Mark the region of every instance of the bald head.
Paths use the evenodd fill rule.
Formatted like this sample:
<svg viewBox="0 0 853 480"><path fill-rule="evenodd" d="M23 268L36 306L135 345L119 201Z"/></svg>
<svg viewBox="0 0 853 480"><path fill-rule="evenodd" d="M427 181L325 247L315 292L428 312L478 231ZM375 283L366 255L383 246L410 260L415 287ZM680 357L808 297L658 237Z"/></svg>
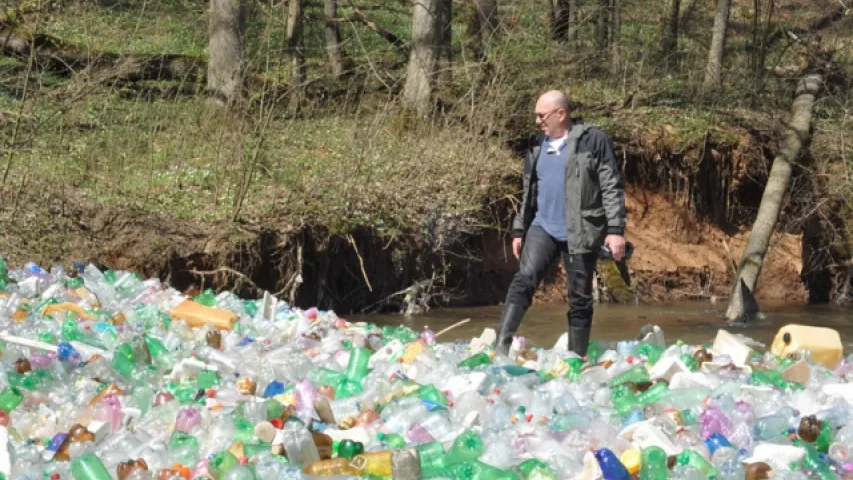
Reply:
<svg viewBox="0 0 853 480"><path fill-rule="evenodd" d="M560 108L565 109L568 113L569 107L569 102L567 96L563 92L556 90L550 90L541 95L537 103L542 102L551 106L551 108Z"/></svg>
<svg viewBox="0 0 853 480"><path fill-rule="evenodd" d="M535 108L536 118L536 122L546 136L553 138L559 138L565 135L570 128L571 122L568 97L565 94L557 90L551 90L541 95L538 100Z"/></svg>

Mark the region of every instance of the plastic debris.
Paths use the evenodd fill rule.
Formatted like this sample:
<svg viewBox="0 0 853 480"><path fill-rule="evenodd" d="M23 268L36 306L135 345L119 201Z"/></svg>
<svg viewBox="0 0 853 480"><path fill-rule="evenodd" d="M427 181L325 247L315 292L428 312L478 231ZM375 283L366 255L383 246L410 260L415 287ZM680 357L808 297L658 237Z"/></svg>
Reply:
<svg viewBox="0 0 853 480"><path fill-rule="evenodd" d="M474 479L691 480L846 478L853 476L853 362L843 357L837 332L786 325L767 352L754 340L720 330L711 345L666 344L662 329L646 324L635 338L613 343L592 340L586 359L566 351L564 341L549 349L532 346L522 337L515 337L508 357L493 353L494 330L488 328L474 339L438 342L434 331L349 322L330 311L295 308L267 293L259 300L243 300L228 292L206 290L190 299L156 279L144 280L129 272L101 271L92 265L44 270L34 264L12 270L0 258L0 344L5 375L0 375L0 474L7 479L146 480L160 479L267 480L310 478Z"/></svg>

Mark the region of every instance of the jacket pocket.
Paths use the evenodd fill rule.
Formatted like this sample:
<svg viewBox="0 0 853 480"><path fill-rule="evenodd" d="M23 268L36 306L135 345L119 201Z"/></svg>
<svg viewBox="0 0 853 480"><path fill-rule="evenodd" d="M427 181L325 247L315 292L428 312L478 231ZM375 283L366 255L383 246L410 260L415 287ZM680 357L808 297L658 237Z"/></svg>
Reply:
<svg viewBox="0 0 853 480"><path fill-rule="evenodd" d="M607 226L606 211L604 207L601 207L581 210L583 238L583 247L586 249L592 249L603 242Z"/></svg>
<svg viewBox="0 0 853 480"><path fill-rule="evenodd" d="M595 160L589 152L579 152L577 155L577 167L581 193L580 204L582 210L593 209L602 205L597 173L595 166Z"/></svg>

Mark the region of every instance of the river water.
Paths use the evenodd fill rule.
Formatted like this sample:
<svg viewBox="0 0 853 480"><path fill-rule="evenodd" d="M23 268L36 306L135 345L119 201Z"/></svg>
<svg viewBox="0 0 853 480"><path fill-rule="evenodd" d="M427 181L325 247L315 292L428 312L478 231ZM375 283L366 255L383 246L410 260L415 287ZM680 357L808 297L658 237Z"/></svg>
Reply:
<svg viewBox="0 0 853 480"><path fill-rule="evenodd" d="M680 339L690 343L711 343L720 328L747 336L769 347L778 329L786 324L801 324L834 328L839 331L846 354L853 352L853 310L826 306L810 306L761 303L765 317L745 325L727 325L723 323L725 304L689 303L673 304L642 304L635 306L612 304L596 304L591 338L609 341L633 339L646 323L656 324L663 329L668 344ZM501 306L488 307L434 309L422 315L407 317L400 315L384 315L376 314L346 317L351 321L367 321L382 325L406 325L418 331L428 326L437 332L465 319L471 320L443 334L439 339L444 341L465 340L479 336L485 327L497 329L501 311ZM519 333L535 345L550 349L567 328L566 314L568 307L564 304L536 304L528 310Z"/></svg>

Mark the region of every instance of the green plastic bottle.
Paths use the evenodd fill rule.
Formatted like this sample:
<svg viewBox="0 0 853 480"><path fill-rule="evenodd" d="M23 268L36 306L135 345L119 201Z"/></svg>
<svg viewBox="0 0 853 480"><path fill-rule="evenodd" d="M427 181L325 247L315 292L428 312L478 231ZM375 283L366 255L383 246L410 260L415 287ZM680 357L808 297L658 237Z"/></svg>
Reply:
<svg viewBox="0 0 853 480"><path fill-rule="evenodd" d="M213 475L216 480L221 480L228 471L237 466L239 462L235 455L228 451L223 451L216 454L210 461L208 471Z"/></svg>
<svg viewBox="0 0 853 480"><path fill-rule="evenodd" d="M712 478L716 476L716 470L714 466L700 454L694 450L687 449L684 450L678 455L677 460L678 464L683 465L688 465L698 470L704 474L709 478Z"/></svg>
<svg viewBox="0 0 853 480"><path fill-rule="evenodd" d="M394 433L387 434L380 432L376 435L378 439L393 449L400 449L405 447L407 443L405 439L402 435Z"/></svg>
<svg viewBox="0 0 853 480"><path fill-rule="evenodd" d="M624 416L639 405L635 395L632 390L625 385L619 385L611 390L611 401L613 406L619 414L620 416Z"/></svg>
<svg viewBox="0 0 853 480"><path fill-rule="evenodd" d="M447 464L445 451L441 442L437 441L426 443L415 447L419 454L422 477L426 479L439 476L441 472Z"/></svg>
<svg viewBox="0 0 853 480"><path fill-rule="evenodd" d="M590 365L597 364L600 356L605 349L605 347L600 341L596 340L590 340L588 344L586 359Z"/></svg>
<svg viewBox="0 0 853 480"><path fill-rule="evenodd" d="M363 347L356 347L351 349L345 377L354 382L360 382L369 373L369 362L372 352L370 349Z"/></svg>
<svg viewBox="0 0 853 480"><path fill-rule="evenodd" d="M823 421L820 433L815 442L815 445L818 451L822 453L827 453L829 447L833 442L834 435L833 434L833 428L829 422Z"/></svg>
<svg viewBox="0 0 853 480"><path fill-rule="evenodd" d="M662 448L655 446L645 448L641 452L641 458L639 476L639 480L668 480L669 476L669 472L667 464L667 456L665 452Z"/></svg>
<svg viewBox="0 0 853 480"><path fill-rule="evenodd" d="M4 257L0 257L0 291L5 290L8 282L8 271Z"/></svg>
<svg viewBox="0 0 853 480"><path fill-rule="evenodd" d="M198 303L206 306L211 307L215 306L216 300L216 294L214 290L210 289L206 289L197 295L196 295L193 300Z"/></svg>
<svg viewBox="0 0 853 480"><path fill-rule="evenodd" d="M635 396L638 402L644 405L657 402L662 398L662 396L668 392L668 384L665 382L658 382L646 391Z"/></svg>
<svg viewBox="0 0 853 480"><path fill-rule="evenodd" d="M10 412L23 402L23 395L19 389L15 387L8 387L1 392L0 393L0 410Z"/></svg>
<svg viewBox="0 0 853 480"><path fill-rule="evenodd" d="M448 465L470 461L478 459L484 453L484 444L480 436L471 430L467 430L456 438L448 452L446 458Z"/></svg>
<svg viewBox="0 0 853 480"><path fill-rule="evenodd" d="M637 353L639 357L645 358L650 365L654 365L659 360L663 353L664 348L656 344L648 343L642 343L638 346Z"/></svg>
<svg viewBox="0 0 853 480"><path fill-rule="evenodd" d="M360 454L364 452L364 445L360 442L355 441L348 439L343 439L338 445L338 455L344 458L351 459Z"/></svg>
<svg viewBox="0 0 853 480"><path fill-rule="evenodd" d="M116 347L111 364L116 371L127 379L131 379L136 368L132 347L127 343L123 343Z"/></svg>
<svg viewBox="0 0 853 480"><path fill-rule="evenodd" d="M428 384L423 386L416 392L418 397L422 400L430 402L444 406L448 406L448 400L446 396L442 393L432 384Z"/></svg>
<svg viewBox="0 0 853 480"><path fill-rule="evenodd" d="M488 354L484 352L480 352L465 359L461 361L457 364L457 367L462 368L475 368L480 366L487 365L491 363L491 358Z"/></svg>
<svg viewBox="0 0 853 480"><path fill-rule="evenodd" d="M613 378L610 382L610 387L615 387L627 383L641 383L648 382L650 378L648 369L643 364L639 364Z"/></svg>
<svg viewBox="0 0 853 480"><path fill-rule="evenodd" d="M805 449L806 453L801 463L809 470L815 473L820 480L838 480L839 476L833 471L829 464L820 459L817 449L811 444L799 438L795 438L792 443L795 446Z"/></svg>
<svg viewBox="0 0 853 480"><path fill-rule="evenodd" d="M276 418L280 418L284 413L284 407L279 401L272 399L268 399L264 402L266 409L266 416L268 420Z"/></svg>
<svg viewBox="0 0 853 480"><path fill-rule="evenodd" d="M72 474L75 480L111 480L111 476L99 458L94 453L85 453L73 461L71 468Z"/></svg>
<svg viewBox="0 0 853 480"><path fill-rule="evenodd" d="M175 450L182 447L191 446L197 450L199 447L198 441L194 435L190 435L186 433L178 431L174 431L169 441L169 450Z"/></svg>
<svg viewBox="0 0 853 480"><path fill-rule="evenodd" d="M62 326L61 333L61 338L66 341L75 341L81 339L82 335L78 328L77 322L73 320L65 320Z"/></svg>
<svg viewBox="0 0 853 480"><path fill-rule="evenodd" d="M773 370L756 370L758 369L752 371L752 379L753 385L758 385L774 386L781 389L785 389L787 386L787 382L782 377L780 372Z"/></svg>

